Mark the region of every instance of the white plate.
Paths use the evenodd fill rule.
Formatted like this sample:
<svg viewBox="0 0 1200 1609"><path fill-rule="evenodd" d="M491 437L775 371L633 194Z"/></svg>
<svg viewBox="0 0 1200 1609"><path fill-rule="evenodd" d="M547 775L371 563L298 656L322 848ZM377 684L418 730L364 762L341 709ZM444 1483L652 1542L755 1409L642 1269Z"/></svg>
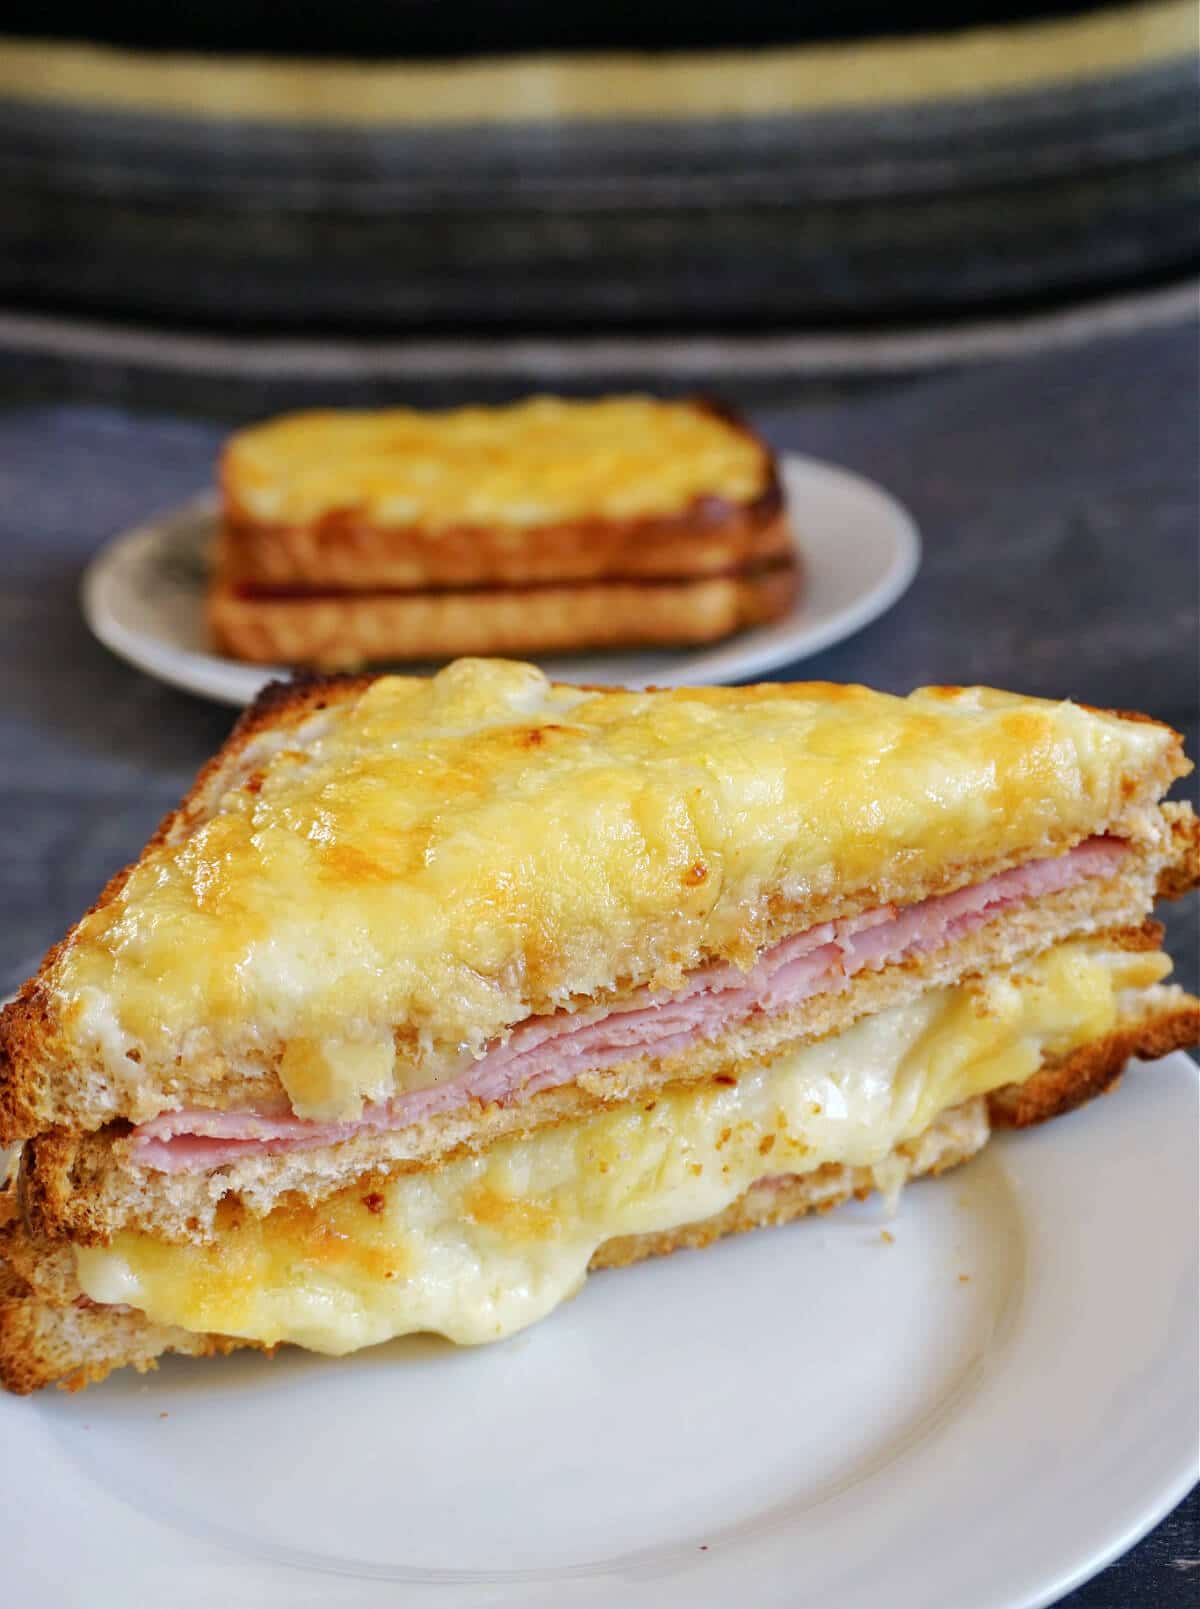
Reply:
<svg viewBox="0 0 1200 1609"><path fill-rule="evenodd" d="M855 632L889 608L910 584L918 567L921 545L912 519L897 502L875 485L846 471L807 458L787 456L781 472L804 563L804 584L794 609L783 621L746 631L712 649L608 653L547 658L539 661L555 679L629 685L721 683L757 675L814 653ZM207 649L202 607L208 553L215 522L215 501L208 496L116 538L95 557L83 579L84 614L93 632L114 653L169 684L236 705L247 704L268 681L290 674L285 667L251 667L215 654Z"/></svg>
<svg viewBox="0 0 1200 1609"><path fill-rule="evenodd" d="M0 1401L0 1546L7 1603L105 1609L137 1602L326 1609L577 1609L619 1604L625 1609L860 1609L1020 1609L1049 1603L1130 1546L1184 1495L1197 1470L1196 1066L1179 1054L1131 1072L1115 1095L1033 1133L1000 1137L967 1169L907 1191L885 1241L881 1210L870 1205L593 1279L569 1307L509 1342L472 1351L417 1337L336 1363L292 1353L208 1363L173 1359L148 1380L122 1375L82 1396Z"/></svg>

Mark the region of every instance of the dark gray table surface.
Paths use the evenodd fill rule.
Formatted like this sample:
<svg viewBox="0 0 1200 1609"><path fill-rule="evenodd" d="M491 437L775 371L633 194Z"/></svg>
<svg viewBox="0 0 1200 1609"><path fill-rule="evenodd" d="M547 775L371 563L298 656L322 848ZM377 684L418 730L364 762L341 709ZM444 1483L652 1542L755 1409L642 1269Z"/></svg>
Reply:
<svg viewBox="0 0 1200 1609"><path fill-rule="evenodd" d="M1180 325L870 392L803 389L756 414L776 446L820 455L878 478L913 509L926 542L923 568L911 591L883 621L783 675L869 682L896 691L926 682L983 682L1101 705L1145 710L1184 729L1195 755L1200 711L1196 327ZM107 536L208 486L222 427L215 423L64 403L29 406L7 392L0 374L0 876L7 919L0 929L0 983L10 983L90 902L110 872L130 858L228 730L233 712L163 687L111 658L86 632L77 603L79 572ZM1200 1500L1196 1492L1131 1554L1065 1600L1078 1609L1190 1609L1200 1601ZM1182 980L1196 988L1200 973L1197 907L1194 898L1169 912L1169 940Z"/></svg>

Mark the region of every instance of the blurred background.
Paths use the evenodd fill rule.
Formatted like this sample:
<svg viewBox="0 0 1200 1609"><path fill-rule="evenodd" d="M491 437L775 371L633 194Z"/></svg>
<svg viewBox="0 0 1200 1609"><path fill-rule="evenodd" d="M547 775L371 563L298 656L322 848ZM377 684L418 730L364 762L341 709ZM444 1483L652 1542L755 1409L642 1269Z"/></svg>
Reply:
<svg viewBox="0 0 1200 1609"><path fill-rule="evenodd" d="M1067 0L842 0L837 4L462 0L109 2L86 15L55 0L7 0L0 19L0 754L0 872L8 921L0 935L0 971L15 978L136 851L228 729L230 712L155 682L108 655L86 632L76 599L82 567L113 534L206 489L223 436L238 422L314 402L450 404L544 391L718 392L743 407L777 448L833 460L881 482L911 508L925 540L921 574L897 607L864 632L780 674L863 680L888 688L975 680L1150 712L1198 736L1197 266L1200 261L1198 19L1192 0L1104 6ZM1070 1601L1081 1606L1192 1605L1200 1507L1194 1497L1151 1538ZM1172 914L1171 944L1193 988L1200 968L1195 901Z"/></svg>
<svg viewBox="0 0 1200 1609"><path fill-rule="evenodd" d="M80 27L78 7L8 0L0 61L0 288L5 344L27 387L53 385L68 362L76 389L248 414L285 402L406 391L451 400L465 383L496 395L537 385L696 384L715 360L686 336L728 337L729 383L764 387L797 372L868 376L969 359L1118 322L1169 316L1200 252L1196 14L1189 0L1107 7L1064 0L809 4L748 0L726 8L660 0L634 6L518 0L327 5L230 0L160 6L113 0Z"/></svg>
<svg viewBox="0 0 1200 1609"><path fill-rule="evenodd" d="M729 9L650 0L634 6L519 0L152 4L114 0L85 19L58 0L7 0L0 38L0 600L8 705L0 740L22 759L0 802L23 826L9 836L18 919L0 941L14 967L73 916L225 733L228 714L118 665L86 633L76 597L82 567L114 535L208 488L222 439L239 422L312 403L458 404L541 391L717 392L744 408L777 449L832 460L877 480L911 508L925 541L921 574L899 604L869 629L781 674L864 680L900 691L928 681L985 682L1151 712L1197 737L1199 551L1197 269L1200 258L1200 16L1191 0L1123 4L842 0L839 5L743 0ZM1190 976L1200 968L1194 910L1176 918L1176 947ZM32 790L46 845L30 861L23 848Z"/></svg>

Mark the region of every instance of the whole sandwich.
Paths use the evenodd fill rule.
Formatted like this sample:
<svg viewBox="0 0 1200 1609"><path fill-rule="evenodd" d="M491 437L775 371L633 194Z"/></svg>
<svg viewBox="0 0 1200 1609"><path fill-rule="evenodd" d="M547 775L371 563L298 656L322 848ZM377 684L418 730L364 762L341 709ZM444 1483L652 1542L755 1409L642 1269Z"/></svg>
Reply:
<svg viewBox="0 0 1200 1609"><path fill-rule="evenodd" d="M595 1270L778 1222L966 1161L999 1125L1027 1125L1066 1111L1111 1085L1131 1055L1152 1057L1200 1038L1200 1004L1172 984L1150 908L1197 882L1197 822L1188 807L1161 800L1187 766L1177 734L1152 720L975 688L924 688L905 698L823 683L633 693L553 685L528 664L463 659L432 678L355 677L273 687L262 696L134 865L117 876L0 1017L0 1142L23 1147L0 1234L0 1376L11 1391L85 1382L172 1351L198 1354L288 1342L337 1355L418 1329L480 1343L539 1320Z"/></svg>
<svg viewBox="0 0 1200 1609"><path fill-rule="evenodd" d="M221 526L208 600L209 630L219 650L246 661L332 668L465 654L547 652L629 645L677 645L709 642L788 612L798 581L795 550L774 455L749 426L721 404L627 396L583 401L541 396L505 406L426 412L408 409L299 413L270 420L234 434L220 460Z"/></svg>

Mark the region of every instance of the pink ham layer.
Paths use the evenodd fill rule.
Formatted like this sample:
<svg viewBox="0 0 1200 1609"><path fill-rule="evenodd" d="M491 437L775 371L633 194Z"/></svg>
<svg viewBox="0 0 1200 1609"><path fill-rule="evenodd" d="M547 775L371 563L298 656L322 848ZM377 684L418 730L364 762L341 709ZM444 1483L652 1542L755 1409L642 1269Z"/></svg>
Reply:
<svg viewBox="0 0 1200 1609"><path fill-rule="evenodd" d="M606 1006L527 1019L456 1078L365 1107L359 1119L339 1122L303 1121L285 1108L233 1111L185 1110L166 1113L137 1127L131 1135L131 1156L136 1163L165 1173L210 1170L245 1156L314 1148L350 1139L365 1132L396 1129L474 1101L505 1104L574 1080L581 1072L607 1069L638 1056L668 1057L753 1018L791 1009L815 995L845 990L854 975L951 944L1016 902L1048 895L1088 879L1110 875L1127 848L1121 840L1093 838L1057 858L1031 862L970 886L899 911L890 906L807 930L764 951L749 972L721 963L694 972L680 992L664 993L643 989L618 1008Z"/></svg>

